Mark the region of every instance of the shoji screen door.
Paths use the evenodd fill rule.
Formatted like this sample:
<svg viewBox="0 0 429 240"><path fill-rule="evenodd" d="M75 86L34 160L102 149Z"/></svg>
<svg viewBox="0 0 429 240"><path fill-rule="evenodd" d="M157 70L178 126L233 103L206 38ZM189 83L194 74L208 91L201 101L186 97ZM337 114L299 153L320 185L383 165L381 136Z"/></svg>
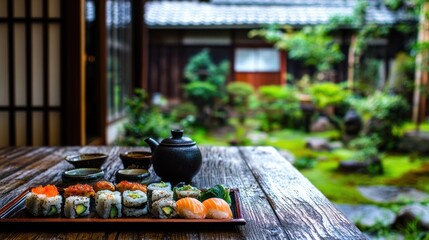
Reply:
<svg viewBox="0 0 429 240"><path fill-rule="evenodd" d="M61 20L61 0L0 0L0 146L17 145L59 145L61 141L61 78L60 38Z"/></svg>

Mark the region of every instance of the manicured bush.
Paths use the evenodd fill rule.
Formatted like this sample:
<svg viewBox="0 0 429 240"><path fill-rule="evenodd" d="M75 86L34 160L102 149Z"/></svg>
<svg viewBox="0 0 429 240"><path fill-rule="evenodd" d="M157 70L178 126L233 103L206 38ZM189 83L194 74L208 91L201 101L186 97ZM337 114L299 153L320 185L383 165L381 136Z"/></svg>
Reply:
<svg viewBox="0 0 429 240"><path fill-rule="evenodd" d="M295 120L300 119L302 115L296 89L291 87L276 85L267 85L259 88L259 106L262 113L262 126L263 130L270 131L274 130L276 128L281 127L292 126Z"/></svg>

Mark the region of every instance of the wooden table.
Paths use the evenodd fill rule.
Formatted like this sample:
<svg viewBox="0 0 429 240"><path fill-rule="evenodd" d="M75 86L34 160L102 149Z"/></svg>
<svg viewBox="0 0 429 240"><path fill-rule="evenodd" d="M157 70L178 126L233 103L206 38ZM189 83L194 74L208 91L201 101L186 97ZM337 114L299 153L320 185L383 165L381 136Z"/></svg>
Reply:
<svg viewBox="0 0 429 240"><path fill-rule="evenodd" d="M240 226L214 226L206 227L195 224L191 226L152 227L148 228L143 227L136 229L117 229L114 225L107 228L81 231L77 229L70 230L61 225L57 227L26 230L26 227L15 228L0 224L0 239L72 239L141 239L145 238L154 239L365 239L364 235L328 200L304 177L272 147L200 147L203 155L203 164L201 170L193 180L193 184L198 187L209 187L216 184L220 184L239 189L242 212L247 224ZM83 147L12 147L0 148L0 207L30 187L42 184L61 184L61 177L64 170L73 168L70 164L63 160L66 155L77 153L103 152L109 154L109 158L103 166L106 180L114 181L115 171L123 167L118 154L127 150L150 150L146 148L137 148L110 146L87 146Z"/></svg>

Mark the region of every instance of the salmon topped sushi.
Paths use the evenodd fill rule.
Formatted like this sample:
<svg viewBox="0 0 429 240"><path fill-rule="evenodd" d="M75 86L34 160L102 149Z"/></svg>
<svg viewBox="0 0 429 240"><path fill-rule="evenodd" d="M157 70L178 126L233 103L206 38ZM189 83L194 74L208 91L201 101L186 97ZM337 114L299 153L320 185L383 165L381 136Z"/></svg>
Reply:
<svg viewBox="0 0 429 240"><path fill-rule="evenodd" d="M184 197L186 198L182 198L176 202L177 209L179 216L184 217L182 218L197 219L203 219L206 217L207 211L206 207L198 200L194 198L190 197Z"/></svg>
<svg viewBox="0 0 429 240"><path fill-rule="evenodd" d="M232 219L233 215L230 207L228 203L224 200L220 198L210 198L206 200L201 203L207 208L207 213L206 217L208 218L219 219Z"/></svg>
<svg viewBox="0 0 429 240"><path fill-rule="evenodd" d="M198 200L194 198L190 197L180 198L176 203L177 209L177 211L180 217L187 218L200 219L205 218L207 214L207 210L205 206Z"/></svg>

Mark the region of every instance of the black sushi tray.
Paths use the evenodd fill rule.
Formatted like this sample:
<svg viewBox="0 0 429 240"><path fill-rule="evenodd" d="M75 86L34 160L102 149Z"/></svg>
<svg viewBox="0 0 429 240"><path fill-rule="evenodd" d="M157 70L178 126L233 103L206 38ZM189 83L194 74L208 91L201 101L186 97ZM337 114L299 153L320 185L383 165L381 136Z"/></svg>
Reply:
<svg viewBox="0 0 429 240"><path fill-rule="evenodd" d="M78 227L78 229L84 228L100 227L106 229L106 226L122 227L126 228L136 226L140 228L146 226L156 226L164 227L167 225L175 226L176 225L181 227L184 226L194 227L203 226L226 226L245 225L246 221L243 217L240 202L240 195L238 189L231 189L230 194L232 202L231 207L233 215L233 219L186 219L182 218L164 219L160 219L154 218L149 214L142 217L126 217L110 219L105 219L98 217L93 208L89 216L90 217L70 219L60 215L53 217L33 217L28 211L25 206L25 202L26 196L30 189L28 189L17 196L0 208L0 229L5 230L9 227L34 226L41 230L49 230L45 227L65 227L69 228Z"/></svg>

